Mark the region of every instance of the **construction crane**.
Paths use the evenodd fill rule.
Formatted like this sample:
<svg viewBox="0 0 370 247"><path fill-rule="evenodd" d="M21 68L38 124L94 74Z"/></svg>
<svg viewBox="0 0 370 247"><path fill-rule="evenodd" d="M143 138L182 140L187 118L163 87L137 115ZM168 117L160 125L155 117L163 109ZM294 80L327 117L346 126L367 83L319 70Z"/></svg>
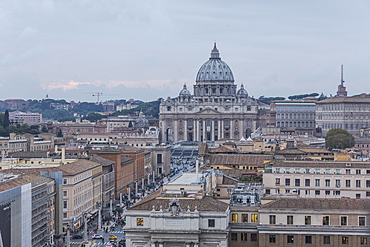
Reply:
<svg viewBox="0 0 370 247"><path fill-rule="evenodd" d="M97 97L96 105L97 104L101 103L100 102L100 98L101 96L102 98L103 94L102 92L94 92L90 94L94 97ZM106 96L117 95L119 94L104 94L105 97Z"/></svg>

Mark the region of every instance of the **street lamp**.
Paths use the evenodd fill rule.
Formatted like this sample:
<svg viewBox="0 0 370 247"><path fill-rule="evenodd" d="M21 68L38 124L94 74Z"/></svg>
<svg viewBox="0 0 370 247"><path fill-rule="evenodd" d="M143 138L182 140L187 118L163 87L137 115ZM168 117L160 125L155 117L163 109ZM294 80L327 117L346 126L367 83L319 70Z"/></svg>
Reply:
<svg viewBox="0 0 370 247"><path fill-rule="evenodd" d="M83 214L84 220L84 241L87 241L87 215L86 210Z"/></svg>
<svg viewBox="0 0 370 247"><path fill-rule="evenodd" d="M110 215L113 216L112 205L112 199L113 199L111 195L110 198Z"/></svg>
<svg viewBox="0 0 370 247"><path fill-rule="evenodd" d="M70 226L68 223L66 227L67 227L67 247L70 247Z"/></svg>
<svg viewBox="0 0 370 247"><path fill-rule="evenodd" d="M122 189L120 192L120 207L122 207Z"/></svg>
<svg viewBox="0 0 370 247"><path fill-rule="evenodd" d="M102 217L101 215L102 203L96 202L96 206L98 207L98 230L100 231L102 230L101 225L101 221Z"/></svg>

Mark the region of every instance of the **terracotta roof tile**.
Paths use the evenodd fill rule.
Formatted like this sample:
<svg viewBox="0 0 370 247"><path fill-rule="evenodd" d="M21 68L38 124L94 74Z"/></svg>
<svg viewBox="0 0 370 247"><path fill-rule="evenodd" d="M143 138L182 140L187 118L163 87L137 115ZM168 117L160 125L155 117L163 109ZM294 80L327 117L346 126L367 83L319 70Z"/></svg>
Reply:
<svg viewBox="0 0 370 247"><path fill-rule="evenodd" d="M343 210L369 210L370 206L370 200L364 199L347 199L345 198L337 199L311 198L313 199L303 198L293 198L289 199L286 198L273 201L261 206L261 208L270 209L300 209L328 210L332 209Z"/></svg>
<svg viewBox="0 0 370 247"><path fill-rule="evenodd" d="M226 211L229 206L228 204L217 200L207 196L201 199L184 199L176 198L179 199L180 206L182 210L187 210L188 206L190 206L190 210L194 212L196 206L198 211ZM152 210L154 205L155 210L159 210L162 205L162 209L168 209L170 200L174 198L163 198L153 197L151 198L145 198L144 200L130 208L129 210Z"/></svg>
<svg viewBox="0 0 370 247"><path fill-rule="evenodd" d="M215 154L210 157L210 165L218 164L223 165L261 165L263 164L265 160L272 160L272 155L267 155L247 154L219 154Z"/></svg>

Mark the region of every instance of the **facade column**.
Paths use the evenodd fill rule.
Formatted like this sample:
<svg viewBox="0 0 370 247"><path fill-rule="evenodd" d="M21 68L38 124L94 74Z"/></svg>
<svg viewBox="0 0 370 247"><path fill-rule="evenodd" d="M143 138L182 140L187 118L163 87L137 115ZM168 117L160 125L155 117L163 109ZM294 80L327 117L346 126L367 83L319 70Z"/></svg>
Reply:
<svg viewBox="0 0 370 247"><path fill-rule="evenodd" d="M244 132L243 128L244 120L242 117L239 121L239 139L243 137L244 136Z"/></svg>
<svg viewBox="0 0 370 247"><path fill-rule="evenodd" d="M173 138L173 142L176 143L178 142L178 119L174 119L174 126L173 130L174 128Z"/></svg>
<svg viewBox="0 0 370 247"><path fill-rule="evenodd" d="M206 120L202 120L203 128L203 142L206 141Z"/></svg>
<svg viewBox="0 0 370 247"><path fill-rule="evenodd" d="M221 139L221 128L222 130L221 124L221 120L218 120L218 139Z"/></svg>
<svg viewBox="0 0 370 247"><path fill-rule="evenodd" d="M197 128L197 141L200 142L201 141L200 136L200 128L199 124L200 126L199 122L199 118L196 122Z"/></svg>
<svg viewBox="0 0 370 247"><path fill-rule="evenodd" d="M197 123L196 119L193 119L193 141L197 141L197 130L196 121Z"/></svg>
<svg viewBox="0 0 370 247"><path fill-rule="evenodd" d="M215 141L215 128L214 125L215 127L214 122L215 120L212 119L211 122L211 141Z"/></svg>
<svg viewBox="0 0 370 247"><path fill-rule="evenodd" d="M221 139L224 139L224 119L221 120L221 126L222 124L221 129Z"/></svg>
<svg viewBox="0 0 370 247"><path fill-rule="evenodd" d="M185 117L184 122L184 136L183 140L186 141L190 141L188 140L187 127L187 120Z"/></svg>
<svg viewBox="0 0 370 247"><path fill-rule="evenodd" d="M233 119L230 119L230 139L231 139L235 138L233 136Z"/></svg>

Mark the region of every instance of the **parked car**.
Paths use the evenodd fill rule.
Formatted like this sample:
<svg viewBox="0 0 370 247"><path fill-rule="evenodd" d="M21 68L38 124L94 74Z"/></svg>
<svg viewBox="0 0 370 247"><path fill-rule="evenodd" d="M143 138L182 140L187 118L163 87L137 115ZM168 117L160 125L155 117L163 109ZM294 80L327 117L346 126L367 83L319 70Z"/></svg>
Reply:
<svg viewBox="0 0 370 247"><path fill-rule="evenodd" d="M94 234L92 237L92 239L101 239L104 237L102 235L98 234Z"/></svg>
<svg viewBox="0 0 370 247"><path fill-rule="evenodd" d="M117 238L118 237L112 234L110 236L109 234L109 239L112 240L116 240Z"/></svg>
<svg viewBox="0 0 370 247"><path fill-rule="evenodd" d="M82 239L83 237L83 235L79 234L75 234L70 237L73 239Z"/></svg>

